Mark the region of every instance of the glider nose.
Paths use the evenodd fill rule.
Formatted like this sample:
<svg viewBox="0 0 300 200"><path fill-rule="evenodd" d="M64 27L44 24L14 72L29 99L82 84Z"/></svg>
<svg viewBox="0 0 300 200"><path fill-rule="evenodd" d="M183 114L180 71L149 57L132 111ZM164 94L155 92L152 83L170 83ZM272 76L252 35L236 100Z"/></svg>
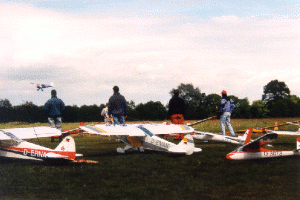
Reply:
<svg viewBox="0 0 300 200"><path fill-rule="evenodd" d="M230 159L232 159L231 156L234 155L230 153L226 155L226 159L232 160Z"/></svg>

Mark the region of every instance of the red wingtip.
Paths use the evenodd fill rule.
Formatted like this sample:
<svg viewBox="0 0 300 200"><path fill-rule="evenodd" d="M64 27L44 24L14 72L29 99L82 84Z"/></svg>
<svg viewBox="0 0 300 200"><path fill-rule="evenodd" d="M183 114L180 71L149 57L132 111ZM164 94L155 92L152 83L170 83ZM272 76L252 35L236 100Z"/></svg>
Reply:
<svg viewBox="0 0 300 200"><path fill-rule="evenodd" d="M84 126L84 123L82 122L80 122L80 126Z"/></svg>

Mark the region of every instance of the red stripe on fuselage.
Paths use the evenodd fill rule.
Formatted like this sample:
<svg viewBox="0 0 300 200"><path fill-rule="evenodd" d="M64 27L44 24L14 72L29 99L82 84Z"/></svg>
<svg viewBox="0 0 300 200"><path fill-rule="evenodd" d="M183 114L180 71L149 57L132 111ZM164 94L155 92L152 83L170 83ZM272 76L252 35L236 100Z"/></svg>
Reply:
<svg viewBox="0 0 300 200"><path fill-rule="evenodd" d="M0 144L0 149L4 151L8 151L16 153L22 155L37 158L46 158L46 155L49 153L54 153L62 156L66 158L67 159L74 159L76 158L76 154L75 152L57 151L41 149L25 148L21 148L10 146L1 146Z"/></svg>

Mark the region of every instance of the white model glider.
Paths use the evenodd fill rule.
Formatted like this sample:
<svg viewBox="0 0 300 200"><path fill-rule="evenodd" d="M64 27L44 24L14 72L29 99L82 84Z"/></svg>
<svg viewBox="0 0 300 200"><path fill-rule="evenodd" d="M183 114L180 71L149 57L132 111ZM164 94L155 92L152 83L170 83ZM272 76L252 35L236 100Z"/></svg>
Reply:
<svg viewBox="0 0 300 200"><path fill-rule="evenodd" d="M293 135L300 136L300 134L299 129L298 131L294 132L296 131L267 131L267 133L275 133L279 135Z"/></svg>
<svg viewBox="0 0 300 200"><path fill-rule="evenodd" d="M218 134L211 133L209 132L197 131L192 135L194 139L202 140L207 141L212 141L225 142L235 144L240 144L240 145L244 143L247 137L249 130L247 130L243 136L231 137L233 136L225 136Z"/></svg>
<svg viewBox="0 0 300 200"><path fill-rule="evenodd" d="M202 148L195 148L193 137L189 134L185 136L179 144L175 144L159 137L156 135L161 135L177 133L193 133L194 129L188 126L184 125L180 125L146 124L128 124L124 126L122 125L89 125L85 126L81 124L80 128L87 132L91 134L95 134L111 136L115 136L119 139L126 144L125 148L118 148L117 151L119 153L125 153L125 151L132 148L141 152L145 149L150 150L166 152L170 153L190 155L196 152L202 151Z"/></svg>
<svg viewBox="0 0 300 200"><path fill-rule="evenodd" d="M264 146L272 142L276 139L277 139L278 135L275 133L266 134L250 142L249 142L251 137L252 129L250 129L250 130L244 145L238 148L234 151L226 155L226 158L232 160L246 160L253 159L272 158L276 157L293 156L299 156L300 144L300 137L297 138L296 146L296 150L275 150L265 149Z"/></svg>
<svg viewBox="0 0 300 200"><path fill-rule="evenodd" d="M296 131L285 131L273 130L275 131L271 130L268 130L267 133L275 133L279 135L297 135L299 136L300 134L299 121L295 121L297 122L287 122L286 124L294 125L298 126L298 130Z"/></svg>
<svg viewBox="0 0 300 200"><path fill-rule="evenodd" d="M24 128L4 129L0 129L0 156L5 157L22 159L26 159L44 161L57 163L58 162L67 162L72 161L79 155L75 153L75 144L74 139L70 136L65 137L63 140L54 150L38 145L22 140L25 139L32 139L40 137L48 137L61 135L61 131L57 129L48 127L35 127L33 128Z"/></svg>

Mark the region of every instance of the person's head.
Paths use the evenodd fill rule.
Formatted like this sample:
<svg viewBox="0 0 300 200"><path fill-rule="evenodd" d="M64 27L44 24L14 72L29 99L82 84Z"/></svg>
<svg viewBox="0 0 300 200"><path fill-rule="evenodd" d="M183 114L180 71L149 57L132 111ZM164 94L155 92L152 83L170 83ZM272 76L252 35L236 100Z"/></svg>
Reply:
<svg viewBox="0 0 300 200"><path fill-rule="evenodd" d="M224 89L221 93L222 97L227 97L227 93Z"/></svg>
<svg viewBox="0 0 300 200"><path fill-rule="evenodd" d="M56 90L52 89L54 90L51 90L51 97L55 97L57 94Z"/></svg>
<svg viewBox="0 0 300 200"><path fill-rule="evenodd" d="M173 93L174 93L174 96L178 97L179 95L179 90L177 89L175 89Z"/></svg>
<svg viewBox="0 0 300 200"><path fill-rule="evenodd" d="M113 90L115 93L118 92L119 92L119 87L117 86L115 86L114 85Z"/></svg>

